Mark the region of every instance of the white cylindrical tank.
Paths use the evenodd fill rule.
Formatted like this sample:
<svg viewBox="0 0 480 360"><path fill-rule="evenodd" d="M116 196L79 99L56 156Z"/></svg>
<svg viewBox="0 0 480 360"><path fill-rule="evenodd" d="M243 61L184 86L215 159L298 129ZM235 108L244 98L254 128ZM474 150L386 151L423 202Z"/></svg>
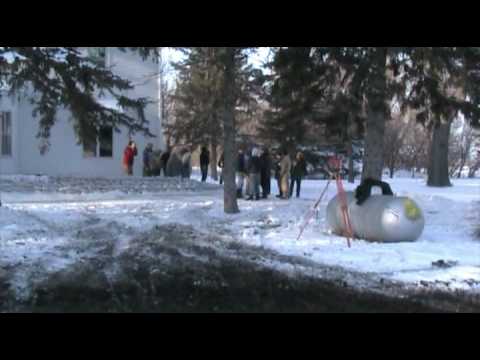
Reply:
<svg viewBox="0 0 480 360"><path fill-rule="evenodd" d="M415 241L419 238L423 231L425 223L424 217L422 212L418 205L411 199L407 197L401 197L381 195L372 195L360 206L356 204L356 200L353 192L346 192L348 208L348 212L353 233L358 238L370 241L385 242L398 242ZM332 231L338 235L342 235L346 233L338 196L337 194L329 203L327 207L327 221Z"/></svg>

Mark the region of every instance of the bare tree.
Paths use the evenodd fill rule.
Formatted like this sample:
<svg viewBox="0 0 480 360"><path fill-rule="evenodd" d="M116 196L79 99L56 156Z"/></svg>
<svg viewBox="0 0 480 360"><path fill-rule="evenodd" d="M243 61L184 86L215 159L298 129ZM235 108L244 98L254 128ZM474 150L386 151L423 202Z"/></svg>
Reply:
<svg viewBox="0 0 480 360"><path fill-rule="evenodd" d="M171 148L173 144L172 143L172 134L170 130L171 124L174 123L174 100L173 96L174 92L174 88L172 83L168 81L167 76L171 70L168 66L167 62L163 58L160 67L160 89L161 93L160 98L160 102L162 118L162 124L164 131L165 141L167 148Z"/></svg>
<svg viewBox="0 0 480 360"><path fill-rule="evenodd" d="M416 172L428 167L428 150L430 146L430 139L428 130L423 125L419 124L413 118L408 121L404 130L403 141L403 145L399 152L400 162L401 166L411 171L413 178Z"/></svg>
<svg viewBox="0 0 480 360"><path fill-rule="evenodd" d="M395 115L391 121L387 122L385 131L384 142L384 153L385 165L388 167L389 171L390 178L393 178L395 171L401 163L400 154L405 142L405 134L407 127L407 125L403 119L399 119L400 115Z"/></svg>
<svg viewBox="0 0 480 360"><path fill-rule="evenodd" d="M459 179L465 166L474 156L472 152L475 139L475 135L474 130L468 122L461 118L456 118L452 124L452 130L449 147L449 160L450 176L455 176Z"/></svg>
<svg viewBox="0 0 480 360"><path fill-rule="evenodd" d="M468 178L474 178L477 171L480 170L480 150L477 150L476 153L477 154L473 157L469 166L469 169Z"/></svg>

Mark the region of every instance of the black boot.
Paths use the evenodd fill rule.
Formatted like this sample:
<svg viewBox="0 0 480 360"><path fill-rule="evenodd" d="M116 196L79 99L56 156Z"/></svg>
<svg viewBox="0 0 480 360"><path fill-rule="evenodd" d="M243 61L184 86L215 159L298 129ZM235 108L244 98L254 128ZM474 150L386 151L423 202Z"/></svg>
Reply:
<svg viewBox="0 0 480 360"><path fill-rule="evenodd" d="M237 191L237 198L240 199L244 196L242 196L242 191L243 190L239 189Z"/></svg>

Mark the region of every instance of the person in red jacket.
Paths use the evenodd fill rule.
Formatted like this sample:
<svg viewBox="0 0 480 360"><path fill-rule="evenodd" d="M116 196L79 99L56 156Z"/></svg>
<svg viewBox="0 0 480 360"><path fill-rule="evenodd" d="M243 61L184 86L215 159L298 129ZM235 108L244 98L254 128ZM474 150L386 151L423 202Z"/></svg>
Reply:
<svg viewBox="0 0 480 360"><path fill-rule="evenodd" d="M137 156L137 148L135 142L131 141L130 140L127 146L124 151L123 164L125 171L129 176L133 175L133 169L134 157Z"/></svg>

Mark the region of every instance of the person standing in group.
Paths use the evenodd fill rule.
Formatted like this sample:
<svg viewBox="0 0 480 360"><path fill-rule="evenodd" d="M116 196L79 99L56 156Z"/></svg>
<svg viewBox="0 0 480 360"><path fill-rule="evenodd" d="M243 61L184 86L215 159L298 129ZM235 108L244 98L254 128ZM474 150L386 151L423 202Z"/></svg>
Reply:
<svg viewBox="0 0 480 360"><path fill-rule="evenodd" d="M191 174L191 153L189 149L185 148L182 152L182 156L181 160L182 164L182 178L190 178Z"/></svg>
<svg viewBox="0 0 480 360"><path fill-rule="evenodd" d="M288 199L289 197L289 177L291 170L291 160L287 150L285 148L282 153L283 157L280 163L280 184L282 193L281 198L284 199Z"/></svg>
<svg viewBox="0 0 480 360"><path fill-rule="evenodd" d="M171 153L171 150L168 146L165 151L166 152L163 152L160 158L161 169L163 170L163 175L166 176L167 176L167 167L168 161L170 157Z"/></svg>
<svg viewBox="0 0 480 360"><path fill-rule="evenodd" d="M202 147L200 157L200 165L202 177L202 182L206 182L206 181L208 174L208 167L210 163L210 156L209 152L206 147Z"/></svg>
<svg viewBox="0 0 480 360"><path fill-rule="evenodd" d="M150 142L144 150L143 155L143 175L144 177L148 177L153 176L153 144L151 143Z"/></svg>
<svg viewBox="0 0 480 360"><path fill-rule="evenodd" d="M124 151L123 163L124 169L126 173L129 177L133 175L133 169L134 159L137 155L137 149L136 145L134 141L130 140Z"/></svg>
<svg viewBox="0 0 480 360"><path fill-rule="evenodd" d="M245 155L242 147L240 147L238 151L237 159L236 174L237 196L237 198L242 198L242 193L243 191L246 174L247 171L245 161Z"/></svg>
<svg viewBox="0 0 480 360"><path fill-rule="evenodd" d="M260 175L261 169L260 150L255 147L252 150L252 152L248 166L248 196L247 200L260 200Z"/></svg>
<svg viewBox="0 0 480 360"><path fill-rule="evenodd" d="M271 191L271 171L272 165L270 155L268 149L264 148L262 153L260 157L261 168L260 175L260 181L262 189L262 197L265 199L270 195Z"/></svg>
<svg viewBox="0 0 480 360"><path fill-rule="evenodd" d="M281 182L280 175L280 168L281 156L277 153L275 156L274 168L275 172L275 177L279 194L275 196L278 198L281 198L282 196Z"/></svg>
<svg viewBox="0 0 480 360"><path fill-rule="evenodd" d="M251 163L252 151L253 147L249 147L245 153L244 155L245 173L244 179L245 185L244 183L245 194L248 196L252 191L251 186L252 184L250 180L249 171Z"/></svg>
<svg viewBox="0 0 480 360"><path fill-rule="evenodd" d="M220 172L219 183L221 186L223 183L223 177L224 159L224 153L222 153L218 162L218 167L220 168Z"/></svg>
<svg viewBox="0 0 480 360"><path fill-rule="evenodd" d="M289 197L292 197L295 183L296 183L296 197L298 198L300 197L301 185L302 179L307 175L306 163L303 152L298 152L292 168L290 190Z"/></svg>

